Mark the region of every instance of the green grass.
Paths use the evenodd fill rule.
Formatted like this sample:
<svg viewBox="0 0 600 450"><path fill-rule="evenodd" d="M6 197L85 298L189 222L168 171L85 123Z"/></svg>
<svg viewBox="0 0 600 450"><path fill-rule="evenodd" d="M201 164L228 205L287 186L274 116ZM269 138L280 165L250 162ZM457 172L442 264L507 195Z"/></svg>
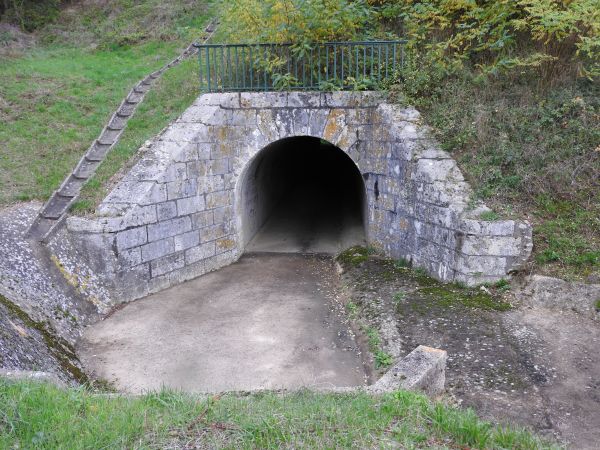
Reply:
<svg viewBox="0 0 600 450"><path fill-rule="evenodd" d="M132 158L145 141L156 135L171 121L178 117L194 100L198 94L198 88L196 76L197 62L195 58L191 58L166 72L147 95L145 99L129 122L119 142L108 155L95 174L84 187L80 197L73 207L73 213L78 214L91 213L107 194L110 186L109 182L116 172L131 164Z"/></svg>
<svg viewBox="0 0 600 450"><path fill-rule="evenodd" d="M34 199L45 200L58 187L102 129L127 92L142 78L176 56L200 32L201 24L208 20L207 0L185 10L186 0L172 0L168 2L149 1L138 4L123 0L111 4L114 10L109 17L88 5L66 10L61 21L39 32L40 40L46 43L29 50L19 57L3 58L0 67L0 189L0 206L17 201ZM187 104L191 103L191 86L195 80L190 61L168 76L170 80L165 83L172 102L159 98L151 105L140 108L146 123L135 122L125 138L129 140L118 148L113 163L113 174L124 161L123 154L132 155L131 147L150 138ZM148 28L135 40L126 37ZM84 30L95 30L98 35L88 36ZM106 28L111 33L99 33ZM89 189L99 188L99 183Z"/></svg>
<svg viewBox="0 0 600 450"><path fill-rule="evenodd" d="M395 445L405 448L505 448L526 449L551 448L529 432L518 429L494 426L481 420L470 410L461 410L439 403L433 403L420 394L401 391L381 396L371 396L363 393L351 394L322 394L305 391L283 395L264 393L240 396L230 394L206 398L166 390L137 397L109 396L96 395L81 388L64 390L45 384L0 380L0 448L160 448L199 444L209 448L370 448Z"/></svg>

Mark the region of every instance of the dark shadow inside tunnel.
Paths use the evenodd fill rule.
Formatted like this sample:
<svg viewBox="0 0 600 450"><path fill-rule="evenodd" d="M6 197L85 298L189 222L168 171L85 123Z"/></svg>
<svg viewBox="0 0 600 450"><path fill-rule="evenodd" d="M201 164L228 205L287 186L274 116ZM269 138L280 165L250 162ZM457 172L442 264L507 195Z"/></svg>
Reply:
<svg viewBox="0 0 600 450"><path fill-rule="evenodd" d="M294 137L278 141L267 146L252 160L242 178L241 193L242 239L246 252L279 252L334 253L354 245L365 245L366 199L364 183L357 167L348 155L338 148L318 138L308 137Z"/></svg>

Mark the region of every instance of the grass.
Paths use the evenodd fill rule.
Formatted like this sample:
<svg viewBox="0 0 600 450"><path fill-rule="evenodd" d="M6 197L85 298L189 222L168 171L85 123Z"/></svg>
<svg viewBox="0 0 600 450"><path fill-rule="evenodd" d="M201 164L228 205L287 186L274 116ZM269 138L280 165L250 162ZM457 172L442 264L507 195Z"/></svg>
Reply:
<svg viewBox="0 0 600 450"><path fill-rule="evenodd" d="M176 118L191 104L198 94L198 89L196 77L197 63L194 57L166 72L147 95L145 99L129 122L119 142L112 150L83 189L80 197L73 207L73 213L80 215L93 212L95 208L107 194L111 185L110 181L116 173L132 165L132 158L145 141L159 133L168 123Z"/></svg>
<svg viewBox="0 0 600 450"><path fill-rule="evenodd" d="M190 2L179 0L160 2L153 0L138 4L124 0L111 3L111 13L101 14L94 5L75 6L63 13L61 20L38 32L40 45L16 57L3 57L0 66L0 159L0 205L31 199L45 200L60 184L99 133L122 99L135 83L173 58L200 32L200 25L208 20L206 2ZM184 103L190 104L190 86L195 79L189 62L176 73L168 75L170 81L163 83L174 100L157 106L164 98L156 99L153 106L142 106L147 124L134 124L124 137L129 140L117 150L118 155L112 161L113 173L124 159L123 154L133 154L131 148L151 137L171 120L175 113L173 109L181 110ZM86 34L86 30L95 30L92 35ZM174 88L179 82L181 90ZM137 33L136 40L130 37Z"/></svg>
<svg viewBox="0 0 600 450"><path fill-rule="evenodd" d="M229 394L207 398L166 390L137 397L95 395L81 388L63 390L47 384L0 380L0 448L168 448L200 445L207 448L366 448L397 445L403 448L506 448L527 449L550 448L548 444L525 430L494 426L481 420L470 410L460 410L441 403L434 403L419 394L401 391L381 396L371 396L363 393L345 394L323 394L306 391L282 395L267 392L242 396Z"/></svg>

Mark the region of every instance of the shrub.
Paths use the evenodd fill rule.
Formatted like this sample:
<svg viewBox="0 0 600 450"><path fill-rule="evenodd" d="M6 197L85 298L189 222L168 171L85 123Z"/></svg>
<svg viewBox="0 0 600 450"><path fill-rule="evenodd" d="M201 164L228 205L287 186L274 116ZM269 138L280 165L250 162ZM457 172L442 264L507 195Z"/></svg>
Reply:
<svg viewBox="0 0 600 450"><path fill-rule="evenodd" d="M546 84L564 75L594 77L600 75L600 11L597 0L505 0L486 2L450 0L368 0L376 10L378 17L410 40L409 45L424 52L440 67L451 73L468 62L478 68L482 75L496 75L509 72L521 74L532 69Z"/></svg>
<svg viewBox="0 0 600 450"><path fill-rule="evenodd" d="M228 35L243 43L269 42L282 43L321 42L331 40L348 40L354 38L364 31L371 18L371 8L362 0L233 0L224 3L222 14L222 27Z"/></svg>

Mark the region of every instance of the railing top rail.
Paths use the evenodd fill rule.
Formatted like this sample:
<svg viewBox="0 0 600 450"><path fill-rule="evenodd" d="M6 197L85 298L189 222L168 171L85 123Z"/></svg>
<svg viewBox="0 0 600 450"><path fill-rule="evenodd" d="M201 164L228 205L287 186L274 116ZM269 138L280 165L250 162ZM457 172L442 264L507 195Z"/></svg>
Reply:
<svg viewBox="0 0 600 450"><path fill-rule="evenodd" d="M199 48L212 48L216 47L220 48L245 47L286 47L296 45L293 43L288 42L284 43L247 43L225 44L204 44L194 43L194 47ZM368 41L342 41L320 42L309 43L315 46L334 45L374 45L405 44L409 41L404 39L400 40L390 40Z"/></svg>

